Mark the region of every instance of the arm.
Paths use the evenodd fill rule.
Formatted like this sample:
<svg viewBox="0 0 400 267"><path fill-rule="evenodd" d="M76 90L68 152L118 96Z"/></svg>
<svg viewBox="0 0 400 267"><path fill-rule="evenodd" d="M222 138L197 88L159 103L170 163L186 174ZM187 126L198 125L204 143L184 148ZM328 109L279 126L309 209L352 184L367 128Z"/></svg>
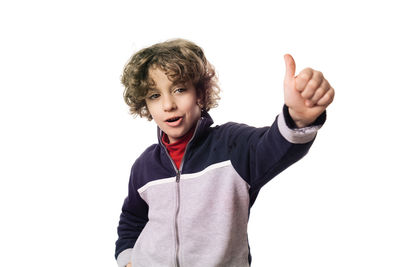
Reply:
<svg viewBox="0 0 400 267"><path fill-rule="evenodd" d="M247 181L250 186L251 204L253 203L261 187L283 170L300 159L307 153L313 142L318 130L326 120L326 107L333 101L334 91L320 73L311 69L307 69L303 71L296 77L294 76L295 70L295 64L293 58L289 55L285 55L286 67L287 67L284 84L285 96L285 105L283 111L277 118L273 124L269 127L254 129L247 128L240 126L231 129L231 134L230 147L239 144L232 155L232 163L240 175Z"/></svg>
<svg viewBox="0 0 400 267"><path fill-rule="evenodd" d="M128 195L125 200L123 205L119 223L118 228L118 239L116 242L116 246L115 257L117 261L119 267L129 266L130 263L132 250L135 243L141 232L145 226L148 220L148 206L140 196L136 189L134 177L134 165L132 168L129 183L129 188Z"/></svg>
<svg viewBox="0 0 400 267"><path fill-rule="evenodd" d="M294 128L290 125L296 126L289 114L288 107L285 105L282 112L277 117L274 122L270 127L256 128L241 124L228 124L226 131L229 139L225 145L230 149L230 159L234 168L238 173L250 186L250 205L252 205L256 198L261 187L281 172L307 154L317 134L318 129L321 127L325 120L325 113L321 114L314 124L304 128Z"/></svg>

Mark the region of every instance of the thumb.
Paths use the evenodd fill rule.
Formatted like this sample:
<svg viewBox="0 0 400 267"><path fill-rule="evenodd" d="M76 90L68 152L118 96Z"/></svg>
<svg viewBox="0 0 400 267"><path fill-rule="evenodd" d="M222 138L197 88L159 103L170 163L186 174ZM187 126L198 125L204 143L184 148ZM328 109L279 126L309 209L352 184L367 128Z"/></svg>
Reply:
<svg viewBox="0 0 400 267"><path fill-rule="evenodd" d="M284 57L286 68L285 80L286 79L290 79L294 78L296 69L296 65L294 60L293 57L289 54L285 54Z"/></svg>

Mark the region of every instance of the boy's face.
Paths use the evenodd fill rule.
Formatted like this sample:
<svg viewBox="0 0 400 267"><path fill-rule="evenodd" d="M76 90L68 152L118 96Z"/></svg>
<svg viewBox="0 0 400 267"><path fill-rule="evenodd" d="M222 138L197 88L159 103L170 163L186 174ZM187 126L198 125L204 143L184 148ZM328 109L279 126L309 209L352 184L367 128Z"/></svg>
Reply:
<svg viewBox="0 0 400 267"><path fill-rule="evenodd" d="M197 97L195 88L191 82L175 84L169 80L167 75L159 68L149 68L149 76L155 83L154 88L149 89L146 99L146 105L152 117L161 130L168 136L170 143L173 143L177 141L187 133L197 122L201 115L201 109L198 104L200 99Z"/></svg>

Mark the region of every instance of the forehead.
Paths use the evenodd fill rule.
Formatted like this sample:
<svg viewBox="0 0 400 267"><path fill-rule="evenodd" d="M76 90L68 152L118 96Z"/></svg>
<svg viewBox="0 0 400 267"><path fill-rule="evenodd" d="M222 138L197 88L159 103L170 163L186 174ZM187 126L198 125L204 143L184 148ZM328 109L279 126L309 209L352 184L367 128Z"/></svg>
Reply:
<svg viewBox="0 0 400 267"><path fill-rule="evenodd" d="M157 67L150 67L148 71L148 75L150 80L157 83L160 82L165 82L170 81L168 82L173 82L166 74L166 72Z"/></svg>
<svg viewBox="0 0 400 267"><path fill-rule="evenodd" d="M184 84L187 82L176 79L174 80L171 76L167 75L167 71L165 71L158 67L150 67L148 71L148 76L149 80L148 81L150 88L148 89L153 90L159 88L165 87L169 87L180 84Z"/></svg>

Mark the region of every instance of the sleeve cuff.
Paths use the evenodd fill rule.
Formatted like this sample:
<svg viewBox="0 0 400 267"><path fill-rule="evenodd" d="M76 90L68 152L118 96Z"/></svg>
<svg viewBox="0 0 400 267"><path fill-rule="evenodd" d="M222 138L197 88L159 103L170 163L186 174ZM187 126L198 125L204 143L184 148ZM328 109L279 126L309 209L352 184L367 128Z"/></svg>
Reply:
<svg viewBox="0 0 400 267"><path fill-rule="evenodd" d="M118 267L125 267L131 260L132 248L130 248L123 251L118 255L117 260Z"/></svg>
<svg viewBox="0 0 400 267"><path fill-rule="evenodd" d="M324 123L326 119L326 111L318 117L314 123L307 127L301 128L297 128L293 120L290 116L288 111L288 107L285 105L282 113L278 117L278 126L279 130L282 135L288 142L298 144L302 144L307 143L313 140L317 134L317 131L321 128Z"/></svg>

